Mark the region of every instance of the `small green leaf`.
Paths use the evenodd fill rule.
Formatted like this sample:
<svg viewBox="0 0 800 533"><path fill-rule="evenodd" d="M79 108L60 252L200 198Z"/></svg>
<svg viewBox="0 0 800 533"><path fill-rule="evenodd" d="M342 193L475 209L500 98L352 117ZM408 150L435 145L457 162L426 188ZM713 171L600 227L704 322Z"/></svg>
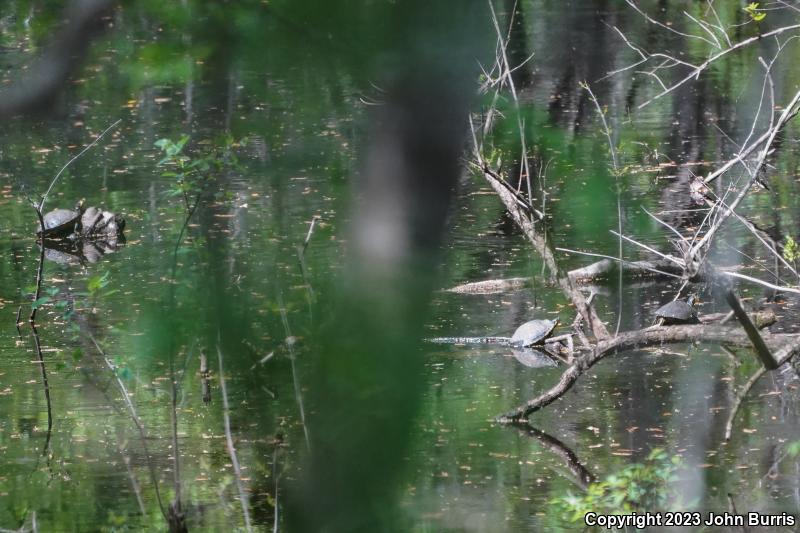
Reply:
<svg viewBox="0 0 800 533"><path fill-rule="evenodd" d="M793 457L796 457L799 453L800 455L800 441L794 441L787 446L787 453Z"/></svg>
<svg viewBox="0 0 800 533"><path fill-rule="evenodd" d="M90 295L94 295L96 293L101 289L107 286L109 282L109 272L107 271L101 275L97 275L90 277L87 283L87 288Z"/></svg>
<svg viewBox="0 0 800 533"><path fill-rule="evenodd" d="M752 2L745 7L744 11L748 13L753 21L758 22L762 21L766 17L766 13L759 11L758 10L760 4L757 2Z"/></svg>
<svg viewBox="0 0 800 533"><path fill-rule="evenodd" d="M800 248L795 240L791 236L787 236L783 251L784 258L788 261L794 261L800 258Z"/></svg>
<svg viewBox="0 0 800 533"><path fill-rule="evenodd" d="M51 301L51 298L48 296L43 296L33 302L32 307L32 309L37 309L41 306Z"/></svg>

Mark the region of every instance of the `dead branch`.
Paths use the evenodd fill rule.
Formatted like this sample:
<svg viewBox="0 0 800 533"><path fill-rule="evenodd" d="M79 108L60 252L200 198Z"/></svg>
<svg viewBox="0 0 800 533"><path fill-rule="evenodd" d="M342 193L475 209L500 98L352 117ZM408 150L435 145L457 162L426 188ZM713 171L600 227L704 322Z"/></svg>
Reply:
<svg viewBox="0 0 800 533"><path fill-rule="evenodd" d="M565 294L572 302L596 338L603 339L609 337L609 333L605 325L572 280L560 270L549 244L535 229L534 222L528 213L522 210L516 198L493 172L489 171L487 166L483 173L487 180L496 192L517 225L523 232L542 258L550 273Z"/></svg>
<svg viewBox="0 0 800 533"><path fill-rule="evenodd" d="M725 205L724 199L720 199L717 203L717 209L722 211L717 217L714 223L702 238L697 242L693 246L689 253L690 258L696 256L703 247L707 245L727 218L730 216L749 191L766 159L770 147L778 134L789 121L800 112L800 91L798 91L784 110L774 127L769 131L769 135L766 140L755 167L751 172L750 177L745 186L740 191L734 200L729 205Z"/></svg>
<svg viewBox="0 0 800 533"><path fill-rule="evenodd" d="M602 260L580 268L569 271L568 275L571 279L583 283L605 278L616 271L620 266L625 276L646 278L658 277L681 278L684 273L684 269L676 263L667 260L653 261L621 261L614 257L563 248L555 248L560 251L596 257L605 257ZM702 279L702 275L698 274L691 280L696 281Z"/></svg>
<svg viewBox="0 0 800 533"><path fill-rule="evenodd" d="M664 88L662 91L638 106L638 109L642 109L653 102L672 92L686 83L693 79L697 79L703 71L709 68L712 64L731 53L742 48L749 46L758 42L762 39L779 35L786 32L800 29L800 24L796 24L775 29L766 33L743 40L716 53L711 55L704 61L697 65L691 65L691 69L689 73L677 81L670 84L665 84L658 78ZM666 58L674 64L669 66L683 65L687 65L687 63L665 54L650 54L648 58Z"/></svg>
<svg viewBox="0 0 800 533"><path fill-rule="evenodd" d="M498 46L499 51L497 55L496 65L500 67L501 75L498 90L505 82L508 85L517 111L517 125L520 137L521 157L520 180L524 175L527 185L528 203L532 205L533 199L530 178L530 170L525 137L525 130L523 121L519 112L519 101L512 75L512 69L507 55L508 37L503 37L496 14L492 0L488 0L488 2L495 30L497 34Z"/></svg>
<svg viewBox="0 0 800 533"><path fill-rule="evenodd" d="M681 278L684 270L672 262L666 261L624 261L620 263L618 258L564 248L556 247L557 251L580 254L594 257L599 256L605 258L594 263L568 271L567 276L575 282L583 285L605 279L616 273L620 265L626 278L631 279L640 278L644 279L659 278ZM522 277L485 280L461 284L444 290L444 291L459 294L487 295L518 290L530 285L531 279ZM698 282L704 279L703 273L698 273L691 281Z"/></svg>
<svg viewBox="0 0 800 533"><path fill-rule="evenodd" d="M696 39L703 41L713 46L720 47L716 38L712 41L702 36L682 32L669 25L663 23L653 18L644 11L632 0L626 0L626 3L638 13L644 17L647 22L655 25L670 32L684 37Z"/></svg>

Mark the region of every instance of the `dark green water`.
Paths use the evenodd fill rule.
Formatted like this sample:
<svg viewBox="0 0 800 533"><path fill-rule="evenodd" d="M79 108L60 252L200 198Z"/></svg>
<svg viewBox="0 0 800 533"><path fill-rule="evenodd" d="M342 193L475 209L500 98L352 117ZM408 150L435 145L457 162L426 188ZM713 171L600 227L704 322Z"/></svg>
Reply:
<svg viewBox="0 0 800 533"><path fill-rule="evenodd" d="M415 32L352 18L358 9L310 12L280 4L262 11L255 2L219 9L189 3L190 12L145 2L128 4L113 14L114 26L91 50L87 63L45 116L0 125L0 506L0 527L64 531L166 530L155 488L165 508L179 487L190 531L245 530L246 519L226 441L218 356L223 358L232 433L254 531L289 527L283 509L306 470L306 451L315 446L314 362L320 347L319 332L339 320L334 303L341 292L357 176L369 132L370 105L383 94L372 82L383 56L349 54L340 34L328 45L318 32L299 31L290 21L358 30L359 48L394 49L386 42ZM492 418L553 385L562 368L527 369L501 347L428 346L412 340L413 350L423 350L424 372L408 385L414 430L397 446L398 482L386 479L398 531L554 531L572 528L556 513L552 500L581 491L575 463L601 479L661 448L684 460L675 489L693 509L726 510L800 513L799 462L787 449L800 439L797 377L791 369L764 377L739 412L732 441L724 443L724 425L736 390L758 366L751 353L730 354L715 346L680 345L613 356L592 369L564 398L531 418L537 432L497 426ZM609 20L656 46L660 37L620 5L604 2L560 6L540 1L524 3L527 46L538 54L530 68L524 109L530 144L550 165L546 179L549 236L561 247L616 254L617 186L592 105L574 86L583 79L593 80L630 55L600 19ZM636 115L625 100L642 101L656 89L624 78L597 87L598 98L607 106L626 170L620 182L624 233L667 251L668 239L642 206L684 228L697 224L704 214L671 214L692 207L685 193L690 171L703 172L732 148L715 124L737 139L746 137L762 78L751 62L767 47L731 60L689 88ZM480 177L466 175L460 185L439 258L438 288L485 279L530 275L533 286L503 294L465 295L434 291L426 335L507 335L526 319L558 317L569 325L575 314L558 288L545 284L540 261ZM68 169L48 199L48 207L70 207L80 198L126 216L126 243L94 263L66 265L47 260L38 322L51 400L52 426L30 327L14 327L19 307L26 318L37 276L36 218L27 198L39 196L64 164L118 118L121 125ZM799 236L798 161L792 140L770 170L772 191L753 194L741 211L777 234ZM37 54L62 5L14 2L0 10L2 78L13 80L17 66ZM162 165L156 140L190 135L186 153L195 158L216 150L239 161L217 171L185 229L186 205ZM678 285L642 282L599 286L598 309L613 330L620 312L622 330L651 325L655 308L672 297ZM731 221L713 254L721 265L743 264L753 276L762 271L734 249L770 262L748 233ZM776 329L796 331L798 300L786 297ZM786 100L800 81L797 71L776 73L776 94ZM204 401L200 365L202 355L210 364L210 401ZM354 470L351 483L365 483L364 494L388 488ZM476 40L486 44L484 62L494 49L489 18ZM564 269L587 265L592 258L559 254ZM116 378L123 383L147 436L143 440ZM741 286L742 295L754 306L764 295L761 287ZM498 143L513 143L514 122L498 126ZM699 286L705 312L726 311ZM319 218L301 262L298 251L314 217ZM368 445L377 449L393 446L377 436ZM626 244L626 258L646 257ZM387 22L375 6L366 14ZM175 395L175 453L171 409ZM93 337L117 371L111 372ZM352 446L345 433L338 445Z"/></svg>

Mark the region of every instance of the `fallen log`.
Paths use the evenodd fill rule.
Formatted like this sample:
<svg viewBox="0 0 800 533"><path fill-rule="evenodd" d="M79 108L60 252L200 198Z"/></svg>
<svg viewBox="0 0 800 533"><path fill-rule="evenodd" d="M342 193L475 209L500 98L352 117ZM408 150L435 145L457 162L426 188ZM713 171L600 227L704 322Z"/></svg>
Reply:
<svg viewBox="0 0 800 533"><path fill-rule="evenodd" d="M623 275L630 278L660 278L667 277L663 273L674 276L683 276L683 269L674 263L666 260L656 261L626 261L621 264ZM606 278L618 272L618 262L610 259L603 259L589 265L569 271L568 276L576 282L584 283Z"/></svg>

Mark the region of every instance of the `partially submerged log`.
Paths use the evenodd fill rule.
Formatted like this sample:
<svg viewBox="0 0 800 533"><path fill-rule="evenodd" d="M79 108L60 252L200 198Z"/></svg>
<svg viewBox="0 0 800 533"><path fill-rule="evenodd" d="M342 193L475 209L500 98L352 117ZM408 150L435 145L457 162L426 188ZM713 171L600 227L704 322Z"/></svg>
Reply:
<svg viewBox="0 0 800 533"><path fill-rule="evenodd" d="M530 278L516 277L514 278L486 280L462 284L445 290L448 292L463 294L494 294L517 290L523 288L529 284Z"/></svg>
<svg viewBox="0 0 800 533"><path fill-rule="evenodd" d="M494 294L518 290L530 285L530 278L520 277L513 277L478 281L461 284L445 290L447 292L462 294ZM683 273L683 269L674 263L666 260L656 261L627 261L622 263L623 276L629 279L655 279L669 277L663 274L680 277ZM578 284L585 284L609 278L618 272L618 262L610 259L603 259L583 267L577 268L567 272L568 278ZM701 281L703 276L699 276L691 281Z"/></svg>
<svg viewBox="0 0 800 533"><path fill-rule="evenodd" d="M656 261L641 261L623 262L621 266L624 277L641 278L658 278L669 277L664 275L682 276L684 272L680 266L670 261L664 260ZM606 258L589 265L569 271L568 276L577 282L584 283L606 278L618 272L620 267L618 262Z"/></svg>

